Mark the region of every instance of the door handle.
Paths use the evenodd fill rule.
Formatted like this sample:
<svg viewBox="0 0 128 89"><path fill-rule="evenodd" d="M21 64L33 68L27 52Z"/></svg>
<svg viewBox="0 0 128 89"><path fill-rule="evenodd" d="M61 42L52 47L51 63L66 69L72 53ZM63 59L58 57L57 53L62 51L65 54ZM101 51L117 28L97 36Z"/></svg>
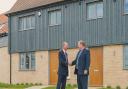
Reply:
<svg viewBox="0 0 128 89"><path fill-rule="evenodd" d="M99 72L99 70L98 69L94 69L94 72Z"/></svg>
<svg viewBox="0 0 128 89"><path fill-rule="evenodd" d="M53 72L56 72L56 70L53 70Z"/></svg>

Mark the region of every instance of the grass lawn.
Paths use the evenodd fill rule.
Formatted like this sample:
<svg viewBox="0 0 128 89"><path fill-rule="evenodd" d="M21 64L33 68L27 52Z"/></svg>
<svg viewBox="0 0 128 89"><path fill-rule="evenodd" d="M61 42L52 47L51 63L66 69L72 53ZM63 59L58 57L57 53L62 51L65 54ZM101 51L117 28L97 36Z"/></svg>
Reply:
<svg viewBox="0 0 128 89"><path fill-rule="evenodd" d="M24 88L0 88L1 89L26 89Z"/></svg>
<svg viewBox="0 0 128 89"><path fill-rule="evenodd" d="M0 89L24 89L31 86L32 85L22 85L24 84L20 85L22 84L12 85L8 84L0 83Z"/></svg>
<svg viewBox="0 0 128 89"><path fill-rule="evenodd" d="M67 86L66 89L73 89L77 88L77 86ZM99 89L122 89L120 88L112 88L108 87L104 88L105 87L101 88L96 88ZM56 89L56 87L54 86L50 87L44 88L42 89Z"/></svg>

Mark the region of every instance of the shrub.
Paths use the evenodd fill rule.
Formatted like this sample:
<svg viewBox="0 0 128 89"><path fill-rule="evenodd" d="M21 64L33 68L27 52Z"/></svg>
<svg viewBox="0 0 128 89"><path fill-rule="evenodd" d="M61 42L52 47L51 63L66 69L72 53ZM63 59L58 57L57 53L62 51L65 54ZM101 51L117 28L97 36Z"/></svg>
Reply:
<svg viewBox="0 0 128 89"><path fill-rule="evenodd" d="M35 85L38 85L38 83L35 83Z"/></svg>
<svg viewBox="0 0 128 89"><path fill-rule="evenodd" d="M25 85L30 85L27 83L25 83Z"/></svg>
<svg viewBox="0 0 128 89"><path fill-rule="evenodd" d="M109 89L113 88L111 86L107 86L108 89Z"/></svg>
<svg viewBox="0 0 128 89"><path fill-rule="evenodd" d="M24 85L24 83L21 83L21 85Z"/></svg>
<svg viewBox="0 0 128 89"><path fill-rule="evenodd" d="M16 85L20 85L18 82Z"/></svg>
<svg viewBox="0 0 128 89"><path fill-rule="evenodd" d="M39 83L39 85L44 85L41 83Z"/></svg>
<svg viewBox="0 0 128 89"><path fill-rule="evenodd" d="M29 84L32 86L35 84L31 83Z"/></svg>
<svg viewBox="0 0 128 89"><path fill-rule="evenodd" d="M116 86L116 89L121 89L121 87L120 86Z"/></svg>
<svg viewBox="0 0 128 89"><path fill-rule="evenodd" d="M128 86L125 88L128 89Z"/></svg>

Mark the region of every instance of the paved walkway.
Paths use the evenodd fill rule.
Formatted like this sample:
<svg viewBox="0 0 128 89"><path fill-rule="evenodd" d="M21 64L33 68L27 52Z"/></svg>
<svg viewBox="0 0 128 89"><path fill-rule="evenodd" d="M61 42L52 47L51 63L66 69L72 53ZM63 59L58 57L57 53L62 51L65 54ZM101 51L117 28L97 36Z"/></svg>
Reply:
<svg viewBox="0 0 128 89"><path fill-rule="evenodd" d="M34 87L25 88L28 89L40 89L48 87L49 86L32 86ZM89 89L98 89L98 87L89 87ZM76 89L77 89L77 88L76 87Z"/></svg>
<svg viewBox="0 0 128 89"><path fill-rule="evenodd" d="M87 89L99 89L101 87L90 87ZM76 89L77 89L77 88L76 87Z"/></svg>
<svg viewBox="0 0 128 89"><path fill-rule="evenodd" d="M40 89L48 87L49 86L34 86L30 87L25 89Z"/></svg>

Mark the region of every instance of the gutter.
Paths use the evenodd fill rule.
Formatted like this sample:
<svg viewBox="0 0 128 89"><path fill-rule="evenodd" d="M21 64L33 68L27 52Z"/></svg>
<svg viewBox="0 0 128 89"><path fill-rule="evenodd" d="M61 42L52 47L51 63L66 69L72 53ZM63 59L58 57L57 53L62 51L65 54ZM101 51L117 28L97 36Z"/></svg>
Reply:
<svg viewBox="0 0 128 89"><path fill-rule="evenodd" d="M25 13L29 11L31 12L32 11L43 9L54 7L60 5L64 5L65 3L65 5L69 3L75 2L79 2L84 1L86 0L64 0L62 1L56 2L44 5L30 8L23 9L12 12L9 12L9 11L4 14L7 15L13 15L17 14L18 16L19 12L21 14L24 12Z"/></svg>

